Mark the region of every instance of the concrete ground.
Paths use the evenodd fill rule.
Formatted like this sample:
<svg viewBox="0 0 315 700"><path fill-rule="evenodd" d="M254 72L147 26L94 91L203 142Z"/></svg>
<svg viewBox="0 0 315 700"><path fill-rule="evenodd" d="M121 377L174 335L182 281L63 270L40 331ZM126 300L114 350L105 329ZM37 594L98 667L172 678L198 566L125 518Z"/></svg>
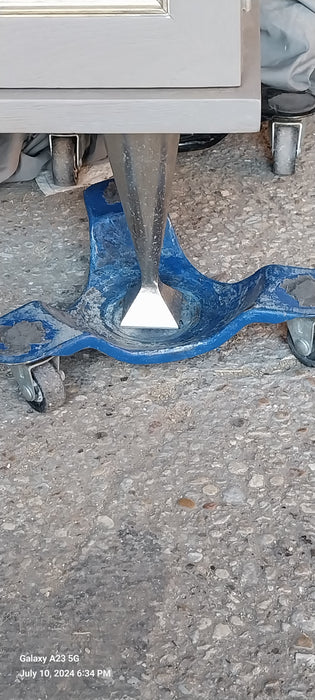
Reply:
<svg viewBox="0 0 315 700"><path fill-rule="evenodd" d="M81 699L86 700L181 700L309 699L315 696L315 587L312 575L314 500L311 483L315 466L314 371L299 364L286 346L286 327L282 326L251 326L218 350L198 358L169 365L145 367L125 365L94 352L83 352L62 361L67 393L67 404L49 415L36 415L20 397L9 371L3 367L0 374L1 604L1 700ZM230 136L213 150L179 157L171 214L184 250L201 271L223 281L237 281L269 262L315 267L315 118L309 120L303 152L295 176L282 179L271 174L267 134ZM86 278L89 250L87 221L81 191L45 198L34 183L1 187L0 286L1 314L35 297L66 306L78 296Z"/></svg>

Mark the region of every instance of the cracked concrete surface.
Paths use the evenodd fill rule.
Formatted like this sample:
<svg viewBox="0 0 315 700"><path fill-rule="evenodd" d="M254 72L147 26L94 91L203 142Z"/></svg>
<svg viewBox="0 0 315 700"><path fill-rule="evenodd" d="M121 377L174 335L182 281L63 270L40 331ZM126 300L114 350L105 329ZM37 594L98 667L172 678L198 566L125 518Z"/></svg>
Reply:
<svg viewBox="0 0 315 700"><path fill-rule="evenodd" d="M20 397L7 367L0 370L1 612L0 642L1 657L0 700L52 700L62 698L92 700L190 700L311 699L315 692L315 588L312 563L314 552L314 498L312 488L315 466L314 371L299 364L286 346L286 327L282 325L249 327L218 350L198 358L169 365L142 367L126 365L94 352L84 352L61 361L66 376L67 404L49 415L36 415ZM237 281L269 262L315 267L314 229L315 197L314 178L315 120L309 118L304 146L295 177L281 179L271 173L266 133L229 137L212 150L179 158L170 212L184 250L201 271L224 281ZM65 307L79 295L86 279L88 259L88 228L81 190L45 199L34 184L0 187L0 314L35 298Z"/></svg>

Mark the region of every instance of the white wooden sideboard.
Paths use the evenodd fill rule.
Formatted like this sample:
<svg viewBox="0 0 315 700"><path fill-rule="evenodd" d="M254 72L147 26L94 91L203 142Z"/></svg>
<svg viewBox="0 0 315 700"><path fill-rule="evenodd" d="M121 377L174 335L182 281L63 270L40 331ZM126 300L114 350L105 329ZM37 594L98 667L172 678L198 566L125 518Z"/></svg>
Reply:
<svg viewBox="0 0 315 700"><path fill-rule="evenodd" d="M0 132L118 133L193 132L246 132L258 130L260 123L260 65L258 0L234 0L0 0Z"/></svg>

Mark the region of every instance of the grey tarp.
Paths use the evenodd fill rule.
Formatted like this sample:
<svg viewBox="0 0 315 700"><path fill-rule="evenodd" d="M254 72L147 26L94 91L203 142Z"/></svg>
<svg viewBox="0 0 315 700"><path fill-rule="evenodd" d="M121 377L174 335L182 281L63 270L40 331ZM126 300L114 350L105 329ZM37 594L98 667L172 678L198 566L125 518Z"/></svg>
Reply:
<svg viewBox="0 0 315 700"><path fill-rule="evenodd" d="M42 168L48 161L50 156L48 140L48 136L44 134L0 134L0 182L7 181L17 181L30 180L36 177Z"/></svg>
<svg viewBox="0 0 315 700"><path fill-rule="evenodd" d="M261 60L262 82L269 86L292 91L309 91L315 94L315 0L261 0Z"/></svg>
<svg viewBox="0 0 315 700"><path fill-rule="evenodd" d="M14 182L32 180L38 175L42 168L50 159L49 139L47 134L0 134L0 183L5 181ZM106 157L105 139L103 135L99 135L85 140L90 143L89 148L85 162L90 163L98 162Z"/></svg>

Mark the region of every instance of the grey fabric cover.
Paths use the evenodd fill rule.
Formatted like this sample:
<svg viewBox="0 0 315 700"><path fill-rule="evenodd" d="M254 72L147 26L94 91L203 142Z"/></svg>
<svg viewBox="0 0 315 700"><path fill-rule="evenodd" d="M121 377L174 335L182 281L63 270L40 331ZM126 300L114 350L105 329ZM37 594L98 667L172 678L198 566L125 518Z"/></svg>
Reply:
<svg viewBox="0 0 315 700"><path fill-rule="evenodd" d="M6 181L15 182L31 180L37 177L43 167L51 158L49 146L48 134L0 134L0 183ZM91 138L87 138L87 144L90 140L90 147L85 162L90 163L98 162L106 157L105 137L102 134Z"/></svg>
<svg viewBox="0 0 315 700"><path fill-rule="evenodd" d="M44 164L48 162L50 156L48 140L48 136L44 134L0 134L0 182L7 181L16 181L30 180L34 178L38 175Z"/></svg>
<svg viewBox="0 0 315 700"><path fill-rule="evenodd" d="M308 90L315 94L315 0L261 0L261 64L262 82L272 87L295 91L303 91Z"/></svg>

